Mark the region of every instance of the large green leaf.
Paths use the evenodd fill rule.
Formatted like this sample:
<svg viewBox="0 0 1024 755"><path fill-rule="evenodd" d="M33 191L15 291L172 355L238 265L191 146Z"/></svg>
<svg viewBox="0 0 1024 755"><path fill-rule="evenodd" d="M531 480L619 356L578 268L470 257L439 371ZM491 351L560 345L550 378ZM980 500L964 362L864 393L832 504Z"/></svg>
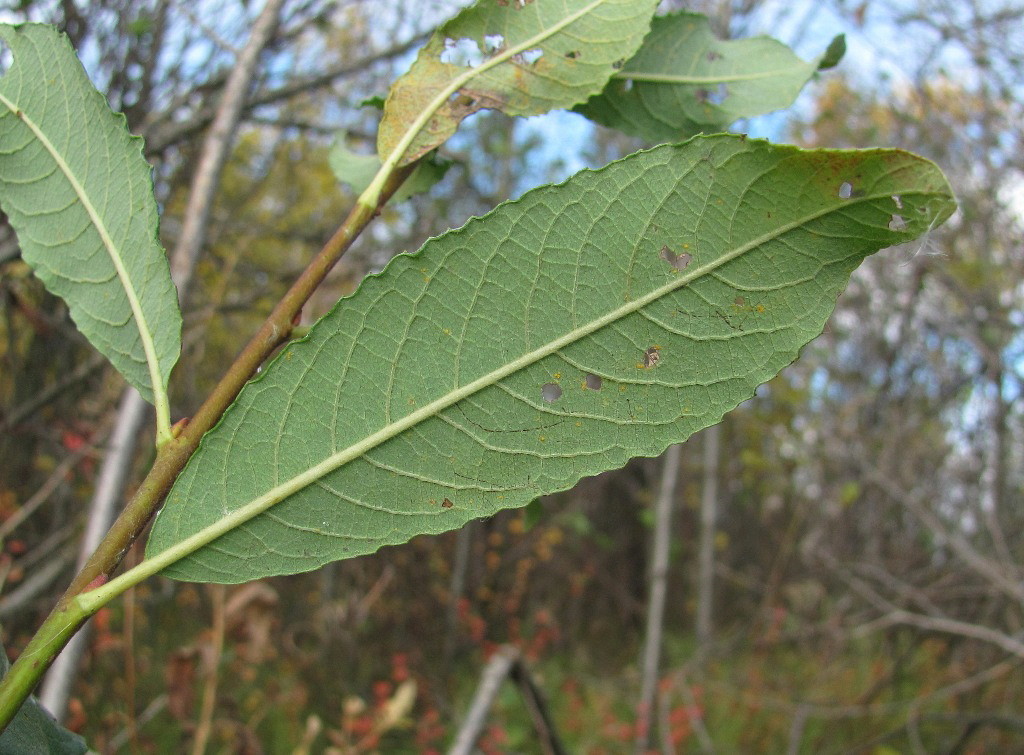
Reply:
<svg viewBox="0 0 1024 755"><path fill-rule="evenodd" d="M619 65L637 50L649 28L657 0L481 0L440 27L421 50L410 71L395 82L386 101L378 138L378 152L383 158L391 154L412 131L416 133L399 164L409 163L448 139L465 117L483 108L498 109L510 115L532 115L572 106L599 92ZM418 122L425 114L429 120Z"/></svg>
<svg viewBox="0 0 1024 755"><path fill-rule="evenodd" d="M701 132L721 131L738 119L771 112L788 106L819 67L835 66L845 47L838 38L830 45L828 56L809 62L802 61L786 46L772 38L760 37L735 41L722 41L715 37L705 15L684 12L655 18L649 34L639 51L609 83L603 92L576 109L597 122L654 143L679 140Z"/></svg>
<svg viewBox="0 0 1024 755"><path fill-rule="evenodd" d="M124 116L114 114L90 82L66 37L47 25L27 24L17 27L0 24L0 36L11 47L14 63L0 81L0 203L17 233L23 256L51 292L65 299L79 329L149 401L166 393L167 378L180 353L181 319L165 253L156 238L158 219L150 168L142 156L142 140L127 133Z"/></svg>
<svg viewBox="0 0 1024 755"><path fill-rule="evenodd" d="M242 394L202 444L176 483L153 529L147 553L151 557L202 531L204 541L231 530L164 572L179 579L230 582L311 569L332 560L364 554L422 533L437 533L571 485L582 477L620 466L633 455L653 455L718 420L795 358L799 349L820 332L852 270L877 248L910 240L946 218L955 206L942 172L922 158L895 150L809 151L719 134L639 153L594 172L582 172L560 186L540 188L434 240L415 255L400 255L314 326L306 340L290 344Z"/></svg>

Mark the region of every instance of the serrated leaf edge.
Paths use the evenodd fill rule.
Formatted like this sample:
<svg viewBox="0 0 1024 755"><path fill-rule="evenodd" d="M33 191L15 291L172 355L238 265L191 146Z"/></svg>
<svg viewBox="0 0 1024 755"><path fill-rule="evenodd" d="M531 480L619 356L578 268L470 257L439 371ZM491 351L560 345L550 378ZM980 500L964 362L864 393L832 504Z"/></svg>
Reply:
<svg viewBox="0 0 1024 755"><path fill-rule="evenodd" d="M439 92L408 128L401 139L386 158L377 174L357 202L365 207L375 208L379 199L382 188L388 177L402 159L416 137L428 122L449 98L475 77L509 60L515 56L534 48L542 42L578 20L605 3L606 0L595 0L594 1L530 38L508 48L476 66L470 68L455 78Z"/></svg>
<svg viewBox="0 0 1024 755"><path fill-rule="evenodd" d="M50 155L70 184L97 231L115 269L129 303L139 332L147 362L158 425L158 439L170 439L169 403L152 333L136 290L123 263L121 252L111 237L106 226L82 185L70 167L37 123L1 93L0 102L29 129Z"/></svg>
<svg viewBox="0 0 1024 755"><path fill-rule="evenodd" d="M227 514L220 520L146 560L135 569L145 569L144 577L158 572L268 510L278 503L309 486L325 475L475 393L614 322L639 310L675 290L713 271L775 238L837 210L837 206L827 206L816 212L803 215L721 255L718 259L695 268L675 277L668 283L620 306L610 312L547 343L471 382L454 390L370 435L359 442L336 452L323 461ZM844 201L843 207L890 198L890 193L882 192ZM929 192L904 192L905 195ZM412 254L399 256L416 256L421 250ZM514 204L519 200L502 204Z"/></svg>

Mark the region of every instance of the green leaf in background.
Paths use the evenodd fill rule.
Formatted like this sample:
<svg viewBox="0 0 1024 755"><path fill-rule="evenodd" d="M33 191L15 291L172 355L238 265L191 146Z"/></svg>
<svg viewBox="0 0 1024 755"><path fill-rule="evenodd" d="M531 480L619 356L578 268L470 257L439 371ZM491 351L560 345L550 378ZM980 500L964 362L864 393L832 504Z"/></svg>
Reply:
<svg viewBox="0 0 1024 755"><path fill-rule="evenodd" d="M539 188L425 244L419 254L398 256L314 326L306 340L290 344L241 394L181 473L152 529L147 558L201 532L205 546L163 572L174 578L227 583L312 569L329 561L364 554L422 533L437 533L571 486L582 477L620 466L635 455L652 456L718 420L794 359L802 346L820 333L852 271L874 250L910 240L944 220L955 208L949 186L933 163L899 150L807 151L724 134L637 153L595 172L584 171L561 185Z"/></svg>
<svg viewBox="0 0 1024 755"><path fill-rule="evenodd" d="M181 319L166 256L157 239L158 217L149 164L142 157L142 140L127 133L124 116L114 113L89 81L66 36L41 23L18 26L0 25L0 35L13 52L13 64L0 81L0 203L16 230L23 257L52 293L64 299L78 328L150 402L165 400L167 380L180 352Z"/></svg>
<svg viewBox="0 0 1024 755"><path fill-rule="evenodd" d="M29 697L22 705L16 716L0 735L0 752L21 755L81 755L89 750L83 739L61 726L39 705L35 698ZM4 650L0 647L0 676L6 674L10 665Z"/></svg>
<svg viewBox="0 0 1024 755"><path fill-rule="evenodd" d="M846 51L846 42L844 34L840 34L833 38L825 52L820 58L818 62L818 70L828 70L837 66L845 55Z"/></svg>
<svg viewBox="0 0 1024 755"><path fill-rule="evenodd" d="M329 166L339 182L350 187L354 193L359 194L369 185L381 167L379 156L354 153L347 145L345 132L341 132L336 138L335 142L328 155ZM416 195L428 191L443 178L453 163L449 160L441 158L434 152L422 157L411 174L391 197L390 202L397 203Z"/></svg>
<svg viewBox="0 0 1024 755"><path fill-rule="evenodd" d="M399 164L407 164L449 139L464 118L483 108L496 109L510 115L532 115L572 106L599 92L619 65L635 53L647 32L658 0L481 0L439 28L421 50L410 71L396 81L389 92L378 136L378 154L387 156L400 147L402 140L416 131ZM425 113L429 118L420 130L418 121Z"/></svg>
<svg viewBox="0 0 1024 755"><path fill-rule="evenodd" d="M608 84L604 91L575 109L596 122L655 143L680 140L701 132L719 132L738 119L763 114L789 106L825 58L834 67L846 45L834 39L825 57L806 63L780 42L766 37L724 42L715 37L704 15L684 12L655 18L650 33L639 51Z"/></svg>

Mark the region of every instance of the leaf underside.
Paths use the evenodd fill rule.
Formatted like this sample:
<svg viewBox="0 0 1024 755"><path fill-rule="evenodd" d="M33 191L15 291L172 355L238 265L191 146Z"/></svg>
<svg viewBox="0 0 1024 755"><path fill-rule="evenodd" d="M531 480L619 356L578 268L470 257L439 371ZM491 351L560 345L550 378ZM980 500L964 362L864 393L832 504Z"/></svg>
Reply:
<svg viewBox="0 0 1024 755"><path fill-rule="evenodd" d="M574 105L601 91L617 66L634 54L648 31L656 0L481 0L440 27L421 50L410 71L396 81L388 94L378 135L378 153L383 157L390 155L415 120L439 94L475 67L476 71L436 111L405 152L400 164L411 162L451 137L463 119L483 108L496 109L510 115L534 115ZM468 46L470 58L462 59L452 53L465 52Z"/></svg>
<svg viewBox="0 0 1024 755"><path fill-rule="evenodd" d="M870 252L909 240L945 219L954 208L949 188L938 168L921 158L896 150L808 151L720 134L653 149L530 193L426 244L417 255L400 255L323 318L304 341L293 343L243 392L182 472L153 528L146 555L158 553L320 464L302 489L163 572L174 578L228 583L305 570L427 533L438 533L572 485L582 477L620 466L633 456L650 456L714 423L790 362L820 332L851 272Z"/></svg>
<svg viewBox="0 0 1024 755"><path fill-rule="evenodd" d="M639 51L608 84L604 91L575 109L594 121L654 143L679 140L702 132L709 133L723 130L738 119L763 114L789 106L818 68L819 61L804 62L785 45L766 36L732 41L719 40L713 33L706 16L683 12L654 18L650 33ZM644 77L659 77L657 82Z"/></svg>
<svg viewBox="0 0 1024 755"><path fill-rule="evenodd" d="M16 27L0 24L0 35L10 47L15 61L0 81L0 202L17 234L23 257L51 292L64 299L78 328L147 400L154 401L152 375L156 373L163 389L180 352L181 319L165 253L156 238L158 219L150 168L142 155L142 139L129 135L123 115L114 114L89 81L67 38L48 25L26 24ZM151 339L156 370L151 370L143 342Z"/></svg>
<svg viewBox="0 0 1024 755"><path fill-rule="evenodd" d="M83 739L58 724L35 698L30 696L22 704L15 717L0 734L0 753L16 753L20 755L81 755L89 750ZM5 650L0 646L0 676L5 676L10 666Z"/></svg>

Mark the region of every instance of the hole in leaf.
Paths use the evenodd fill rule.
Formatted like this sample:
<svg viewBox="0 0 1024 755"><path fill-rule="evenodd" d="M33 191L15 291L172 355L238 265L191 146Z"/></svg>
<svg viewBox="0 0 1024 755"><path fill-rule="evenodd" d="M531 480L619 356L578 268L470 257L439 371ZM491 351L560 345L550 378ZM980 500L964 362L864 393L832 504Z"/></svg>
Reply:
<svg viewBox="0 0 1024 755"><path fill-rule="evenodd" d="M720 105L725 101L729 94L727 86L723 83L719 83L716 89L708 94L708 100L711 104Z"/></svg>
<svg viewBox="0 0 1024 755"><path fill-rule="evenodd" d="M585 378L585 385L587 389L597 391L601 390L603 383L602 379L598 376L593 374L587 374Z"/></svg>
<svg viewBox="0 0 1024 755"><path fill-rule="evenodd" d="M552 403L558 400L562 395L562 389L557 383L547 383L542 386L541 393L543 400L549 403Z"/></svg>
<svg viewBox="0 0 1024 755"><path fill-rule="evenodd" d="M684 269L690 264L693 256L688 253L675 254L667 245L662 247L659 256L668 263L675 269L680 271Z"/></svg>
<svg viewBox="0 0 1024 755"><path fill-rule="evenodd" d="M892 199L898 209L903 210L903 204L900 195L892 195Z"/></svg>
<svg viewBox="0 0 1024 755"><path fill-rule="evenodd" d="M852 184L849 182L844 182L840 185L838 194L839 198L843 199L847 199L851 198L853 190Z"/></svg>
<svg viewBox="0 0 1024 755"><path fill-rule="evenodd" d="M893 214L888 224L888 229L892 231L905 231L907 228L907 222L903 217L897 214Z"/></svg>
<svg viewBox="0 0 1024 755"><path fill-rule="evenodd" d="M656 367L659 363L661 358L660 353L660 347L656 346L651 346L644 351L642 361L642 368L649 369Z"/></svg>
<svg viewBox="0 0 1024 755"><path fill-rule="evenodd" d="M446 37L443 50L440 56L440 62L467 67L474 67L483 62L484 56L477 42L469 38L463 38L456 40Z"/></svg>
<svg viewBox="0 0 1024 755"><path fill-rule="evenodd" d="M492 54L503 49L505 44L505 39L503 35L499 34L484 35L484 51L489 54Z"/></svg>
<svg viewBox="0 0 1024 755"><path fill-rule="evenodd" d="M625 79L622 84L622 90L625 94L625 92L629 92L633 89L634 83L632 79Z"/></svg>
<svg viewBox="0 0 1024 755"><path fill-rule="evenodd" d="M449 499L446 497L443 501L441 505L442 505L442 507L447 509L453 507L453 502Z"/></svg>
<svg viewBox="0 0 1024 755"><path fill-rule="evenodd" d="M534 64L544 55L544 51L538 48L536 49L527 50L514 57L526 64Z"/></svg>

